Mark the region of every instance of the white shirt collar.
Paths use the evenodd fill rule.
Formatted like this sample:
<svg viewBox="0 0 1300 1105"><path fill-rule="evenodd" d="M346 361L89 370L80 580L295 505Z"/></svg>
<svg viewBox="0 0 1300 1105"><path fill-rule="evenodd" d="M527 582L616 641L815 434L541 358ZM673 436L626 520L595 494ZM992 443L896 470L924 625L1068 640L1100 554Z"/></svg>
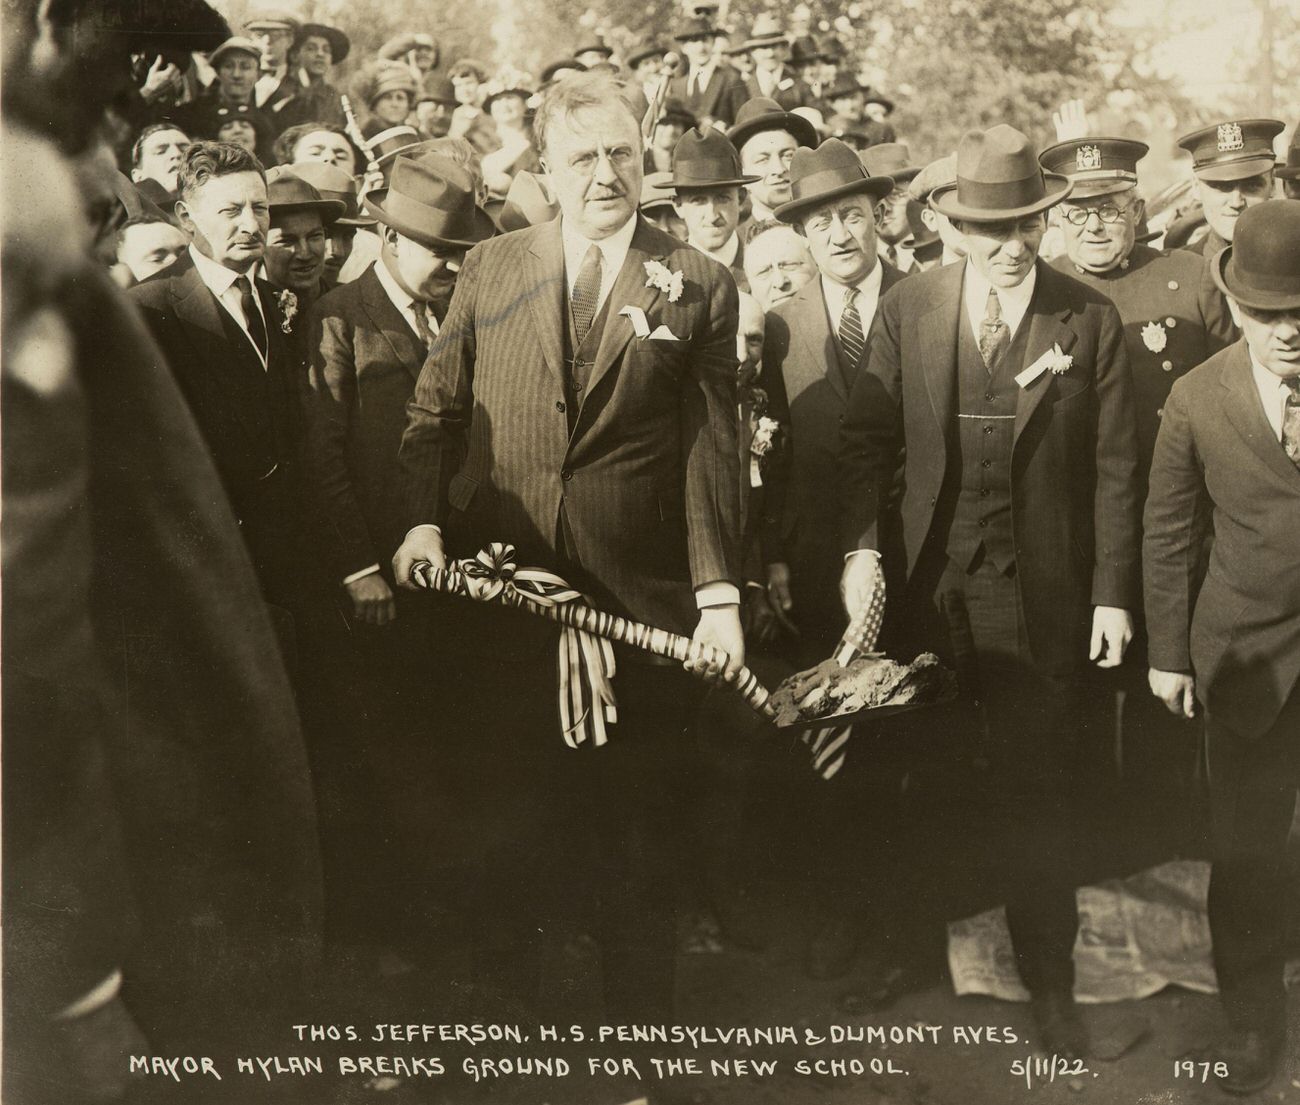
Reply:
<svg viewBox="0 0 1300 1105"><path fill-rule="evenodd" d="M1251 351L1249 357L1253 376L1267 419L1279 442L1282 437L1286 400L1290 394L1290 389L1281 377L1261 366Z"/></svg>
<svg viewBox="0 0 1300 1105"><path fill-rule="evenodd" d="M188 249L200 277L208 288L219 300L241 275L248 276L251 282L254 277L256 266L252 266L247 272L241 274L232 270L201 253L192 243Z"/></svg>
<svg viewBox="0 0 1300 1105"><path fill-rule="evenodd" d="M420 335L420 328L417 318L417 311L423 311L426 324L432 336L437 336L439 329L435 316L425 303L419 303L398 283L389 270L382 253L373 263L377 278L392 303L411 326L416 335Z"/></svg>
<svg viewBox="0 0 1300 1105"><path fill-rule="evenodd" d="M856 303L865 335L870 328L878 303L883 274L883 266L878 260L868 275L854 286L859 294ZM833 329L837 332L845 306L847 286L834 281L822 274L820 278L823 295Z"/></svg>
<svg viewBox="0 0 1300 1105"><path fill-rule="evenodd" d="M738 234L734 230L729 239L716 251L706 250L698 246L694 247L707 256L730 268L734 266L740 249Z"/></svg>
<svg viewBox="0 0 1300 1105"><path fill-rule="evenodd" d="M595 245L601 253L601 284L596 309L600 309L608 295L626 259L637 224L637 216L635 212L617 232L597 241L587 239L576 231L561 217L561 232L565 262L566 283L571 295L582 264L591 245Z"/></svg>
<svg viewBox="0 0 1300 1105"><path fill-rule="evenodd" d="M989 291L996 290L999 300L1001 317L1008 327L1009 336L1014 336L1029 307L1036 284L1037 272L1037 261L1020 284L1010 288L998 287L994 290L992 285L967 258L963 277L965 309L974 335L979 336L981 324L987 315Z"/></svg>

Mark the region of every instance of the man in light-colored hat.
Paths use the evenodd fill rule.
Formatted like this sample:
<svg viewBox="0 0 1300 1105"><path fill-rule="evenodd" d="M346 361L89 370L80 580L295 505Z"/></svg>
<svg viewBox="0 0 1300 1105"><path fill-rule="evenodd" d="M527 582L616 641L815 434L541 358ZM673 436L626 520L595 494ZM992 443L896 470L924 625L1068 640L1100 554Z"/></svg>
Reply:
<svg viewBox="0 0 1300 1105"><path fill-rule="evenodd" d="M378 58L382 60L402 62L408 66L417 82L424 80L438 65L439 53L437 42L431 34L419 32L404 32L389 39L377 51Z"/></svg>
<svg viewBox="0 0 1300 1105"><path fill-rule="evenodd" d="M1300 562L1295 539L1300 530L1300 203L1284 199L1259 203L1239 216L1233 241L1212 260L1214 274L1238 318L1243 338L1178 380L1169 396L1156 445L1145 518L1144 571L1152 691L1172 712L1186 718L1205 713L1214 843L1208 906L1216 974L1229 1032L1210 1055L1220 1087L1235 1094L1252 1094L1267 1087L1288 1053L1284 973L1288 910L1294 886L1285 855L1300 779ZM1197 552L1210 541L1210 564L1202 576Z"/></svg>
<svg viewBox="0 0 1300 1105"><path fill-rule="evenodd" d="M678 27L674 36L688 64L685 70L670 78L668 95L682 102L698 119L701 126L714 126L721 129L731 126L741 106L748 97L744 82L732 67L720 61L714 47L721 32L710 16L696 16L686 20Z"/></svg>
<svg viewBox="0 0 1300 1105"><path fill-rule="evenodd" d="M912 180L908 187L909 198L921 205L920 217L925 226L942 240L941 264L950 264L965 257L965 246L963 237L953 226L950 220L936 209L929 201L935 191L956 183L956 159L953 153L927 164Z"/></svg>
<svg viewBox="0 0 1300 1105"><path fill-rule="evenodd" d="M215 139L221 125L233 118L242 118L252 126L260 144L259 157L268 157L275 133L271 118L255 105L255 92L262 52L258 44L249 39L236 36L225 41L208 56L217 78L201 96L169 112L171 118L189 137Z"/></svg>
<svg viewBox="0 0 1300 1105"><path fill-rule="evenodd" d="M819 138L813 123L802 116L785 110L776 101L757 97L746 102L738 113L735 124L727 132L727 136L740 153L742 172L757 178L748 188L751 210L746 222L772 219L776 208L791 200L790 166L799 147L816 148Z"/></svg>
<svg viewBox="0 0 1300 1105"><path fill-rule="evenodd" d="M1208 264L1233 238L1237 218L1249 207L1263 202L1272 197L1275 160L1273 141L1286 127L1280 120L1257 118L1225 121L1202 128L1181 137L1177 144L1191 154L1194 189L1201 202L1209 229L1201 250Z"/></svg>
<svg viewBox="0 0 1300 1105"><path fill-rule="evenodd" d="M835 442L853 384L862 369L866 343L881 295L902 277L898 270L877 256L874 209L894 185L888 176L872 176L851 148L831 138L816 150L804 146L794 151L789 171L790 197L776 209L776 217L804 238L820 275L767 315L763 383L771 403L771 416L789 427L788 459L769 473L763 530L763 554L772 606L783 620L797 630L795 667L806 668L830 656L846 625L838 587L843 560ZM815 978L837 977L849 969L862 935L858 917L859 881L843 877L842 863L848 861L828 830L813 851L827 867L819 871L822 920L807 949L807 970Z"/></svg>
<svg viewBox="0 0 1300 1105"><path fill-rule="evenodd" d="M792 110L807 103L803 85L796 73L785 65L788 52L788 38L779 20L767 13L762 13L754 20L749 39L742 45L753 61L753 71L745 79L747 98L763 97L775 101L785 110Z"/></svg>
<svg viewBox="0 0 1300 1105"><path fill-rule="evenodd" d="M743 267L743 248L737 234L740 213L741 187L755 179L741 174L738 153L724 135L711 128L704 131L694 129L686 133L678 143L674 152L672 182L675 209L687 227L687 243L728 268L741 291L749 291Z"/></svg>
<svg viewBox="0 0 1300 1105"><path fill-rule="evenodd" d="M930 200L966 238L967 262L909 276L883 299L864 371L850 401L840 444L846 562L843 585L849 615L860 613L883 570L900 604L897 645L903 655L930 648L956 667L974 727L979 701L989 736L987 789L998 805L998 853L1006 871L1006 912L1020 976L1030 994L1044 1052L1079 1058L1088 1052L1088 1034L1074 1004L1072 951L1078 927L1074 866L1083 811L1075 763L1083 748L1090 665L1118 667L1131 637L1139 582L1138 448L1122 322L1108 298L1037 260L1047 210L1070 196L1070 180L1042 172L1028 137L1008 125L964 136L957 151L956 184L937 190Z"/></svg>
<svg viewBox="0 0 1300 1105"><path fill-rule="evenodd" d="M339 274L351 254L356 233L359 228L374 226L374 219L360 217L356 179L335 165L320 161L306 161L292 164L292 171L315 188L323 199L338 201L344 205L344 213L326 227L327 239L324 267L327 286L332 287L339 283Z"/></svg>

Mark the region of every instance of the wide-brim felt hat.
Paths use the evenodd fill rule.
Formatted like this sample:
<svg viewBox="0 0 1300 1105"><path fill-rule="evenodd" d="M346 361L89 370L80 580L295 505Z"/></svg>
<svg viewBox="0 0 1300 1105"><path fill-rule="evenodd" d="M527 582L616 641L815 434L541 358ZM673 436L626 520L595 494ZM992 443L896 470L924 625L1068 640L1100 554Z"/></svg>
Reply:
<svg viewBox="0 0 1300 1105"><path fill-rule="evenodd" d="M683 21L676 27L673 36L676 41L684 41L696 38L715 38L720 36L724 33L714 22L712 18L705 16L697 16Z"/></svg>
<svg viewBox="0 0 1300 1105"><path fill-rule="evenodd" d="M668 52L666 47L657 43L642 43L632 48L625 57L627 66L633 69L643 61L656 56L662 57Z"/></svg>
<svg viewBox="0 0 1300 1105"><path fill-rule="evenodd" d="M740 187L755 181L760 177L742 174L739 155L730 141L713 127L702 131L695 128L687 131L673 149L672 189L678 192L735 186Z"/></svg>
<svg viewBox="0 0 1300 1105"><path fill-rule="evenodd" d="M376 220L421 244L437 248L468 249L495 234L496 227L491 217L476 204L473 181L464 168L442 155L427 152L418 158L399 157L396 161L382 202L372 194L365 199L365 208Z"/></svg>
<svg viewBox="0 0 1300 1105"><path fill-rule="evenodd" d="M338 226L372 226L373 220L360 218L356 180L337 166L326 162L308 161L281 167L301 178L314 187L323 199L337 201L344 204L344 214L336 220Z"/></svg>
<svg viewBox="0 0 1300 1105"><path fill-rule="evenodd" d="M510 187L499 208L494 214L496 223L503 233L551 221L559 214L559 205L550 190L545 177L525 170L517 173L512 180Z"/></svg>
<svg viewBox="0 0 1300 1105"><path fill-rule="evenodd" d="M302 24L295 33L294 46L295 51L309 37L322 37L329 43L331 51L331 64L337 65L346 59L350 52L351 42L349 36L340 29L324 24L311 22Z"/></svg>
<svg viewBox="0 0 1300 1105"><path fill-rule="evenodd" d="M795 66L831 60L821 46L812 36L804 35L794 38L790 45L790 50L788 61L790 65Z"/></svg>
<svg viewBox="0 0 1300 1105"><path fill-rule="evenodd" d="M890 176L872 176L863 164L857 152L840 140L830 137L817 149L803 148L796 150L790 166L792 200L774 209L774 216L781 222L792 223L804 212L832 200L855 194L867 194L880 201L893 190L894 182Z"/></svg>
<svg viewBox="0 0 1300 1105"><path fill-rule="evenodd" d="M1259 118L1227 121L1201 128L1178 139L1178 145L1193 156L1193 175L1208 181L1229 181L1247 179L1273 169L1276 165L1272 142L1286 127L1280 120Z"/></svg>
<svg viewBox="0 0 1300 1105"><path fill-rule="evenodd" d="M754 134L774 130L783 130L791 134L801 146L816 147L820 139L815 126L806 118L783 109L776 101L763 97L755 97L743 104L737 113L734 125L726 132L726 136L738 151Z"/></svg>
<svg viewBox="0 0 1300 1105"><path fill-rule="evenodd" d="M1007 124L1000 124L986 131L970 131L962 138L956 153L956 184L936 189L930 196L930 204L945 217L975 222L998 222L1043 212L1065 199L1073 190L1069 178L1043 171L1027 136Z"/></svg>
<svg viewBox="0 0 1300 1105"><path fill-rule="evenodd" d="M1285 311L1300 310L1300 202L1289 199L1275 199L1250 207L1238 218L1232 243L1220 250L1212 260L1211 271L1215 282L1224 293L1247 308L1263 311Z"/></svg>
<svg viewBox="0 0 1300 1105"><path fill-rule="evenodd" d="M756 18L751 27L750 35L741 45L742 50L751 50L757 47L785 45L789 42L783 25L773 16L767 13L761 13Z"/></svg>
<svg viewBox="0 0 1300 1105"><path fill-rule="evenodd" d="M347 206L343 201L324 198L311 183L288 166L274 166L266 172L270 216L274 224L276 217L308 211L315 211L320 215L323 225L330 226L346 214Z"/></svg>

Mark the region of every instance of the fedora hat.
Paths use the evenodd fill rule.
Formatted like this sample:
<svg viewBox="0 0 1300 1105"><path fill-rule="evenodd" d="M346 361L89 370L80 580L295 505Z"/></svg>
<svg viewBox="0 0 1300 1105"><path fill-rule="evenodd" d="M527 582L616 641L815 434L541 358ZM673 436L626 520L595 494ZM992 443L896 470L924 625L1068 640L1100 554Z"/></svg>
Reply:
<svg viewBox="0 0 1300 1105"><path fill-rule="evenodd" d="M741 171L739 154L729 140L715 129L710 127L703 131L694 128L686 132L674 147L672 159L672 189L677 192L733 186L739 187L757 180L756 176L744 175Z"/></svg>
<svg viewBox="0 0 1300 1105"><path fill-rule="evenodd" d="M295 163L289 166L280 167L303 179L317 191L323 199L341 202L344 206L344 213L336 220L339 226L372 226L373 220L359 218L359 206L356 183L353 177L335 165L324 162L311 161ZM268 179L276 169L268 170Z"/></svg>
<svg viewBox="0 0 1300 1105"><path fill-rule="evenodd" d="M1180 138L1177 144L1193 156L1193 175L1209 181L1228 181L1245 179L1262 174L1274 166L1273 140L1285 129L1285 124L1279 120L1263 118L1226 121L1199 129Z"/></svg>
<svg viewBox="0 0 1300 1105"><path fill-rule="evenodd" d="M739 151L745 143L756 134L766 131L783 130L791 134L801 146L816 147L819 139L816 129L809 120L792 112L787 112L774 100L763 97L755 97L745 102L738 111L734 125L726 132L726 136Z"/></svg>
<svg viewBox="0 0 1300 1105"><path fill-rule="evenodd" d="M717 27L712 17L705 15L695 15L679 24L674 33L675 40L680 41L704 38L716 38L723 34L722 30Z"/></svg>
<svg viewBox="0 0 1300 1105"><path fill-rule="evenodd" d="M681 124L686 130L696 127L698 121L696 115L688 109L682 100L672 97L668 97L663 102L660 115L656 123L668 122Z"/></svg>
<svg viewBox="0 0 1300 1105"><path fill-rule="evenodd" d="M856 151L838 139L830 138L816 149L802 148L796 150L790 168L792 200L775 208L774 215L781 222L792 223L806 210L837 198L860 193L882 199L892 191L894 182L890 176L871 176Z"/></svg>
<svg viewBox="0 0 1300 1105"><path fill-rule="evenodd" d="M1292 136L1291 142L1288 150L1286 162L1278 167L1274 173L1277 178L1287 180L1300 180L1300 124L1297 124Z"/></svg>
<svg viewBox="0 0 1300 1105"><path fill-rule="evenodd" d="M667 52L666 47L650 40L633 46L625 56L625 60L629 69L634 69L642 62L654 57L663 57Z"/></svg>
<svg viewBox="0 0 1300 1105"><path fill-rule="evenodd" d="M946 217L976 222L997 222L1043 212L1066 198L1073 188L1068 178L1052 173L1044 174L1027 136L1007 124L999 124L986 131L970 131L961 139L956 156L956 182L933 191L930 201L933 207Z"/></svg>
<svg viewBox="0 0 1300 1105"><path fill-rule="evenodd" d="M308 37L322 37L329 43L331 53L331 64L337 65L347 58L350 52L350 37L340 29L320 23L310 22L298 26L295 36L293 49L297 50Z"/></svg>
<svg viewBox="0 0 1300 1105"><path fill-rule="evenodd" d="M893 178L896 186L905 185L919 174L922 167L912 163L907 145L902 142L876 143L860 153L861 160L872 175L886 175Z"/></svg>
<svg viewBox="0 0 1300 1105"><path fill-rule="evenodd" d="M516 174L496 216L496 223L503 233L551 221L559 214L559 207L543 176L524 170Z"/></svg>
<svg viewBox="0 0 1300 1105"><path fill-rule="evenodd" d="M795 67L813 63L825 62L831 60L818 42L811 35L803 35L794 38L790 45L789 64Z"/></svg>
<svg viewBox="0 0 1300 1105"><path fill-rule="evenodd" d="M493 235L495 227L490 217L475 204L474 184L468 173L456 163L438 154L428 153L416 159L401 156L395 162L383 203L369 195L365 202L366 211L378 221L425 246L458 249L467 249Z"/></svg>
<svg viewBox="0 0 1300 1105"><path fill-rule="evenodd" d="M273 223L277 217L307 211L319 212L323 225L330 226L346 213L347 205L343 201L324 198L319 191L293 168L286 166L274 166L266 172L270 215Z"/></svg>
<svg viewBox="0 0 1300 1105"><path fill-rule="evenodd" d="M769 13L761 13L755 19L752 25L749 38L742 44L741 48L746 51L760 47L780 45L785 44L788 40L782 23Z"/></svg>
<svg viewBox="0 0 1300 1105"><path fill-rule="evenodd" d="M1244 211L1238 219L1232 242L1215 255L1211 268L1215 283L1227 295L1245 307L1262 311L1300 311L1300 203L1289 198L1265 201Z"/></svg>
<svg viewBox="0 0 1300 1105"><path fill-rule="evenodd" d="M828 101L860 94L864 94L870 89L864 85L852 74L847 72L838 74L836 79L831 88L826 92L825 97Z"/></svg>

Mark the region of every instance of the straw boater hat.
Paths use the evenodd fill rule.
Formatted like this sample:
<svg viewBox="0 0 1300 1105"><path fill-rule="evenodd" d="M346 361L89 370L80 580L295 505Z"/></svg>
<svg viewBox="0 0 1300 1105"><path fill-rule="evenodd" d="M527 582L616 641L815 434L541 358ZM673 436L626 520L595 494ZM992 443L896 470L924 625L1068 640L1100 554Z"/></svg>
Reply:
<svg viewBox="0 0 1300 1105"><path fill-rule="evenodd" d="M726 136L739 151L745 143L756 134L766 131L783 130L791 134L801 146L816 147L818 143L818 134L813 124L803 116L784 110L776 101L763 97L755 97L743 104L737 114L735 124L726 132Z"/></svg>
<svg viewBox="0 0 1300 1105"><path fill-rule="evenodd" d="M728 139L711 126L704 131L693 129L686 132L673 149L672 189L676 193L732 186L738 187L757 181L758 177L744 175L741 171L739 154Z"/></svg>
<svg viewBox="0 0 1300 1105"><path fill-rule="evenodd" d="M1220 122L1192 132L1178 139L1178 145L1193 155L1193 175L1208 181L1233 181L1259 175L1274 167L1273 141L1285 128L1285 123L1275 119L1259 118Z"/></svg>
<svg viewBox="0 0 1300 1105"><path fill-rule="evenodd" d="M322 37L329 43L331 52L331 64L337 65L347 58L350 52L350 38L340 29L320 23L311 22L300 25L296 30L293 47L295 52L308 37Z"/></svg>
<svg viewBox="0 0 1300 1105"><path fill-rule="evenodd" d="M1077 198L1105 195L1130 189L1137 184L1137 164L1149 151L1149 146L1139 141L1113 137L1084 137L1055 144L1040 152L1039 161L1044 170L1066 176L1073 184L1072 195Z"/></svg>
<svg viewBox="0 0 1300 1105"><path fill-rule="evenodd" d="M970 131L961 139L956 156L956 183L933 191L930 201L933 207L948 218L977 222L999 222L1042 212L1065 199L1073 188L1068 178L1052 173L1044 174L1028 137L1008 124L999 124L986 131Z"/></svg>
<svg viewBox="0 0 1300 1105"><path fill-rule="evenodd" d="M427 153L416 159L399 157L394 166L388 188L382 203L372 195L365 199L365 210L378 221L421 244L432 248L466 249L494 235L496 229L489 215L476 205L473 180L461 166L439 154Z"/></svg>
<svg viewBox="0 0 1300 1105"><path fill-rule="evenodd" d="M1289 198L1266 201L1246 209L1238 219L1232 242L1216 254L1210 266L1214 281L1224 293L1247 308L1262 311L1300 311L1300 203Z"/></svg>
<svg viewBox="0 0 1300 1105"><path fill-rule="evenodd" d="M865 194L881 200L892 191L894 182L890 176L871 176L855 151L841 140L830 138L817 149L801 148L795 151L790 168L792 200L775 208L774 215L780 222L793 223L807 210L837 198L855 194Z"/></svg>
<svg viewBox="0 0 1300 1105"><path fill-rule="evenodd" d="M318 212L325 227L331 225L346 213L346 204L342 201L323 198L314 186L288 166L274 166L266 172L270 215L273 223L277 217L308 211Z"/></svg>

